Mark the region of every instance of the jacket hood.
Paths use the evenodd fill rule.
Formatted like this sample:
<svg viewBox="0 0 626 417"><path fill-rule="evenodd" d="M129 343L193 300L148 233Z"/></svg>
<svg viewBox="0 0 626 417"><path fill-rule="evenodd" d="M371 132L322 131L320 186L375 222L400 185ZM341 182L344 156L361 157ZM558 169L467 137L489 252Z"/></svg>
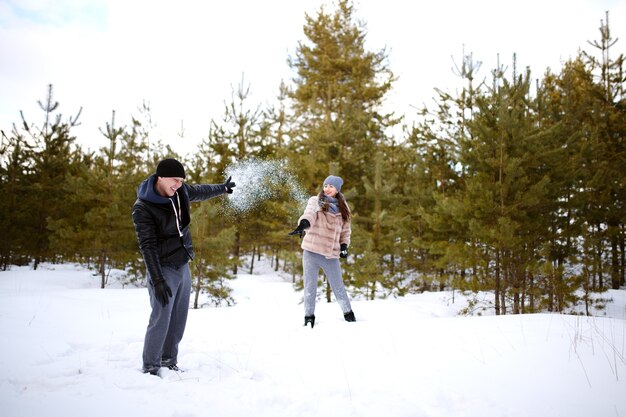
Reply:
<svg viewBox="0 0 626 417"><path fill-rule="evenodd" d="M157 204L170 204L170 199L162 196L158 194L155 190L155 185L157 177L156 174L153 174L139 185L137 192L137 197L142 200Z"/></svg>

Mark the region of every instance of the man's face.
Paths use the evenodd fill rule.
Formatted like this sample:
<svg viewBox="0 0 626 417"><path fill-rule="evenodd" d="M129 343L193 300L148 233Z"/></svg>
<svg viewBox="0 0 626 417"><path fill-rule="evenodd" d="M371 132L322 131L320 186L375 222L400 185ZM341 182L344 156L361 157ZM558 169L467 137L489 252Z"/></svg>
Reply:
<svg viewBox="0 0 626 417"><path fill-rule="evenodd" d="M158 193L165 197L172 197L178 189L183 185L184 179L179 177L158 177L156 188Z"/></svg>

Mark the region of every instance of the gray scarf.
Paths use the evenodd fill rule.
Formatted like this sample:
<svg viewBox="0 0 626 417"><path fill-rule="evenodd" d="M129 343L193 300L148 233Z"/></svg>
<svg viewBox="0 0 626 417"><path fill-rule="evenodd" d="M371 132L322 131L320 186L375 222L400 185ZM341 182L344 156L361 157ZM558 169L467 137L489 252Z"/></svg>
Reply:
<svg viewBox="0 0 626 417"><path fill-rule="evenodd" d="M331 197L324 195L323 195L319 197L319 204L323 211L327 211L333 214L339 213L338 200L337 198Z"/></svg>

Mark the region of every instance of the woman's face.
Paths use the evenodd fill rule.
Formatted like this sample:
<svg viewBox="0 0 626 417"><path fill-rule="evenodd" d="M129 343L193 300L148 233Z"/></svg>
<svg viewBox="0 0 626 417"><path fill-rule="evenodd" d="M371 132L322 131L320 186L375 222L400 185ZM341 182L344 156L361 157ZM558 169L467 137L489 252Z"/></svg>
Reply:
<svg viewBox="0 0 626 417"><path fill-rule="evenodd" d="M325 184L323 190L325 195L333 198L336 196L337 192L336 188L333 185L329 184Z"/></svg>

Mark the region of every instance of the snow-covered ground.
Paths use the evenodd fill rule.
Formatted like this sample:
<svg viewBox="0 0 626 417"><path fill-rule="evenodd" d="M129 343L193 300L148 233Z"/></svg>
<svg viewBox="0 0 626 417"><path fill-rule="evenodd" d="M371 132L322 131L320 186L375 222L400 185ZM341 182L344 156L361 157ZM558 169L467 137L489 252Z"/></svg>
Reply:
<svg viewBox="0 0 626 417"><path fill-rule="evenodd" d="M284 279L266 267L254 275L241 275L232 283L237 306L191 310L186 335L180 346L179 364L186 372L165 371L162 378L140 373L142 344L149 313L148 290L115 285L99 290L99 278L74 265L45 265L43 269L16 268L0 274L0 367L0 415L8 417L97 417L128 416L141 417L322 416L327 417L360 416L431 416L626 417L626 291L612 291L603 296L613 298L602 318L553 314L464 317L456 315L466 304L458 293L453 304L450 293L428 293L397 299L352 302L358 322L346 323L336 303L318 302L315 329L303 327L301 295Z"/></svg>

